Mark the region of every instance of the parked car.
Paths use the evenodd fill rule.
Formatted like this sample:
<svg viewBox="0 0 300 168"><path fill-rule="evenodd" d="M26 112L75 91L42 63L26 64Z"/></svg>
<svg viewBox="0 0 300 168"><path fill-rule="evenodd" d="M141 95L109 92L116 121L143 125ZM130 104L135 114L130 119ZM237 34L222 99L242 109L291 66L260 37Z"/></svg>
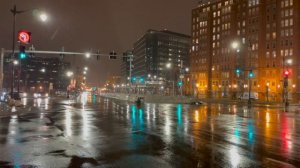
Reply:
<svg viewBox="0 0 300 168"><path fill-rule="evenodd" d="M238 96L238 99L241 100L248 100L249 98L249 92L244 92ZM251 92L250 95L250 99L253 100L258 100L258 93L256 92Z"/></svg>

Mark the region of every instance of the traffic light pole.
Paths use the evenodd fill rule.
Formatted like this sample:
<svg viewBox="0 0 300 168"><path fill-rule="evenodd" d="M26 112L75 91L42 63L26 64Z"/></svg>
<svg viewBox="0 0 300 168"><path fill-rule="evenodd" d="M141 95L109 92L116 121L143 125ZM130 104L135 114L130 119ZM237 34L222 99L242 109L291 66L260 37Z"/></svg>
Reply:
<svg viewBox="0 0 300 168"><path fill-rule="evenodd" d="M249 84L248 82L249 87L248 92L248 105L251 106L251 93L252 85L251 78L249 75L248 79L249 77ZM250 72L251 72L251 71L250 70Z"/></svg>
<svg viewBox="0 0 300 168"><path fill-rule="evenodd" d="M71 52L53 51L44 51L30 50L32 51L27 51L27 54L45 54L62 55L74 55L72 56L79 55L84 56L87 54L85 53L75 52ZM1 49L1 61L0 79L0 89L2 88L3 84L3 75L2 76L1 74L3 74L3 67L4 54L7 53L13 53L12 55L14 55L15 51L13 48L13 50L9 50ZM12 56L11 63L12 67L11 78L12 76L11 83L11 94L13 93L14 85L14 65L13 60L14 57ZM107 54L91 53L90 56L99 56L106 57L110 58L108 57L111 55ZM130 63L131 67L132 67L133 55L131 55L127 57L131 58L130 59ZM132 68L130 70L130 84L131 86L131 82ZM124 56L118 55L113 55L116 57L122 57Z"/></svg>
<svg viewBox="0 0 300 168"><path fill-rule="evenodd" d="M131 92L132 83L131 79L132 81L131 77L132 79L132 64L133 58L132 54L129 58L129 65L130 63L129 67L130 65L129 70L129 86L130 90L129 91Z"/></svg>
<svg viewBox="0 0 300 168"><path fill-rule="evenodd" d="M16 32L15 34L16 30L16 15L19 14L26 12L27 11L18 11L16 5L15 6L14 4L13 9L10 10L13 15L13 23L12 40L12 50L11 54L12 52L11 59L11 72L12 70L11 75L11 97L13 96L14 86L14 65L13 61L15 58L15 46Z"/></svg>
<svg viewBox="0 0 300 168"><path fill-rule="evenodd" d="M289 105L288 98L288 78L286 75L284 78L284 89L283 90L284 94L283 92L284 97L283 102L285 107L287 107Z"/></svg>

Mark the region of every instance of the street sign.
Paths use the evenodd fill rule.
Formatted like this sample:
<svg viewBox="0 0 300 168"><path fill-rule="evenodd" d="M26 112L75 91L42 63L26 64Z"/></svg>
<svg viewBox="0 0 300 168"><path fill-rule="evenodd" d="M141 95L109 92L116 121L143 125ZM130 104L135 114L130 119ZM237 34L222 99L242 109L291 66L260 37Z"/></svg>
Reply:
<svg viewBox="0 0 300 168"><path fill-rule="evenodd" d="M26 44L30 43L31 39L31 32L29 32L25 30L22 30L18 32L18 38L19 42L24 43L22 44Z"/></svg>

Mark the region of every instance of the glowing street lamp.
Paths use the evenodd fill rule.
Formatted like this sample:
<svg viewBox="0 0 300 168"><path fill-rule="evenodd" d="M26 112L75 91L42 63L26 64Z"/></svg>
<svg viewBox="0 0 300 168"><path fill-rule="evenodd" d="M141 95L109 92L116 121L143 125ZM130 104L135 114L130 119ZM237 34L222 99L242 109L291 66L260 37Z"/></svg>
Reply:
<svg viewBox="0 0 300 168"><path fill-rule="evenodd" d="M70 77L74 75L74 73L70 71L69 71L66 73L67 77Z"/></svg>
<svg viewBox="0 0 300 168"><path fill-rule="evenodd" d="M233 42L231 45L233 49L238 50L239 46L239 43L237 42Z"/></svg>
<svg viewBox="0 0 300 168"><path fill-rule="evenodd" d="M48 15L46 13L42 12L43 13L40 13L39 17L42 22L46 22L48 19Z"/></svg>
<svg viewBox="0 0 300 168"><path fill-rule="evenodd" d="M85 54L86 58L90 58L91 54L89 53L87 53Z"/></svg>
<svg viewBox="0 0 300 168"><path fill-rule="evenodd" d="M287 62L287 64L291 65L293 63L292 59L288 59Z"/></svg>
<svg viewBox="0 0 300 168"><path fill-rule="evenodd" d="M19 61L18 60L14 60L13 63L14 65L18 65L19 63Z"/></svg>
<svg viewBox="0 0 300 168"><path fill-rule="evenodd" d="M171 63L167 63L166 66L166 68L171 68L172 63L171 65Z"/></svg>

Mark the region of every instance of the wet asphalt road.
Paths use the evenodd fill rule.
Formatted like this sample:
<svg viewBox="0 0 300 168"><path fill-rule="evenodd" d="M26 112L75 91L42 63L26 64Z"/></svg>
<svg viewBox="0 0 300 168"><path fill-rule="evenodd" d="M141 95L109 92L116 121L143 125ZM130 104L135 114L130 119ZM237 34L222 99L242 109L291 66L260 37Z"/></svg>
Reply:
<svg viewBox="0 0 300 168"><path fill-rule="evenodd" d="M193 106L178 104L148 104L138 107L130 103L109 99L101 98L93 96L83 99L84 105L68 100L26 100L26 105L33 105L30 112L20 116L13 115L5 118L0 118L0 168L7 167L56 167L153 167L157 168L180 167L300 167L300 109L294 107L286 111L282 109L269 109L265 107L255 107L250 110L246 107L233 105L212 104L205 106Z"/></svg>

